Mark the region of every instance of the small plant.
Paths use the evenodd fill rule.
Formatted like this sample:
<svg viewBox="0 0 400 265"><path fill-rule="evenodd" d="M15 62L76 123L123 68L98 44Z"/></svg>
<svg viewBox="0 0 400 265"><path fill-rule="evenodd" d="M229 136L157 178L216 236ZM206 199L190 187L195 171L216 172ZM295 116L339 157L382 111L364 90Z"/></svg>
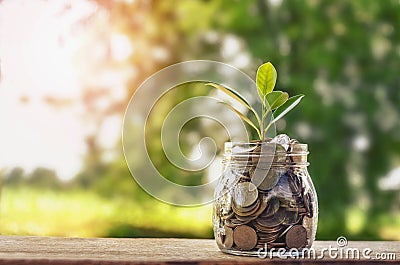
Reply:
<svg viewBox="0 0 400 265"><path fill-rule="evenodd" d="M273 91L276 83L277 75L276 69L269 61L258 68L256 76L256 84L259 96L262 103L261 113L257 113L243 97L233 90L218 84L212 83L206 84L220 90L247 108L254 116L258 124L256 124L244 114L226 102L221 102L233 111L244 121L254 128L258 135L260 140L262 141L266 132L269 130L270 126L285 115L291 110L300 102L304 95L297 95L289 98L288 93L281 91ZM268 122L265 121L266 117L272 112L273 118Z"/></svg>

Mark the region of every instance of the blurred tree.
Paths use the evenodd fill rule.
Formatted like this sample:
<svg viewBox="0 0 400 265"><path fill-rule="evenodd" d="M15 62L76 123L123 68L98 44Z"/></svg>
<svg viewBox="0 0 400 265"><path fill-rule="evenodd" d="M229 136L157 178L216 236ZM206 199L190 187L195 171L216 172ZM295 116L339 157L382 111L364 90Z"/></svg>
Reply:
<svg viewBox="0 0 400 265"><path fill-rule="evenodd" d="M38 167L31 174L27 176L26 184L30 187L39 188L48 188L54 190L60 189L63 186L60 180L55 171L50 169Z"/></svg>
<svg viewBox="0 0 400 265"><path fill-rule="evenodd" d="M19 167L15 167L17 168L14 168L10 171L8 173L4 173L2 174L3 178L3 184L8 186L12 186L15 187L21 185L24 181L24 175L25 173L23 169Z"/></svg>
<svg viewBox="0 0 400 265"><path fill-rule="evenodd" d="M127 96L117 101L110 100L110 95L106 93L95 93L105 86L100 81L97 86L92 86L83 100L88 121L93 123L94 128L91 134L87 136L86 142L87 150L83 169L73 181L77 185L86 188L92 188L104 195L111 196L120 196L124 194L138 199L143 198L148 199L141 189L132 184L133 179L131 178L121 151L121 144L116 144L119 149L113 161L109 162L103 160L106 152L99 141L99 132L105 121L110 116L117 115L122 119L125 108L132 94L142 81L157 70L179 61L179 49L175 49L180 45L184 45L181 41L182 32L175 28L175 14L170 5L160 1L139 1L132 3L121 1L95 1L101 10L107 12L107 20L106 24L111 25L107 37L101 32L93 37L92 42L102 42L110 52L105 54L103 58L96 64L92 64L94 72L102 72L98 69L105 69L111 72L116 70L116 68L129 69L130 72L123 85L127 87ZM122 61L118 58L113 57L113 48L112 34L124 34L134 48L134 52ZM168 171L171 177L173 168L164 158L160 165L161 170ZM151 150L156 154L153 158L162 157L158 148L153 147ZM103 102L105 98L109 106L105 108L97 102ZM165 102L166 106L171 106L179 101ZM111 91L116 88L111 85L107 90ZM152 141L152 146L155 146L156 141ZM158 131L155 127L153 131ZM122 188L124 192L117 188Z"/></svg>
<svg viewBox="0 0 400 265"><path fill-rule="evenodd" d="M56 190L65 187L65 183L62 182L54 170L40 167L34 169L32 173L28 174L20 167L16 167L9 171L2 174L3 184L9 187L18 187L27 186L35 188L48 189L54 189Z"/></svg>
<svg viewBox="0 0 400 265"><path fill-rule="evenodd" d="M232 63L254 75L254 64L242 65L248 50L251 55L250 62L273 61L279 71L278 86L286 89L290 94L305 93L306 97L299 111L291 113L278 125L278 129L310 145L311 174L320 193L320 228L317 236L324 239L343 234L365 239L378 237L380 214L387 213L394 202L394 194L377 189L377 180L395 166L391 159L400 155L398 132L399 126L399 110L394 107L399 101L399 77L396 70L400 65L398 58L399 33L394 30L400 26L398 1L334 1L239 1L233 6L230 1L216 1L212 4L202 1L186 2L187 11L191 8L214 10L213 16L207 17L210 27L196 34L192 31L185 36L196 36L196 49L185 49L189 54L207 57L209 46L197 44L209 40L210 32L217 32L219 36L213 39L215 47L221 47L218 55L211 49L213 59ZM354 229L349 218L356 209L364 213L362 225Z"/></svg>
<svg viewBox="0 0 400 265"><path fill-rule="evenodd" d="M99 115L99 121L114 113L121 115L131 95L142 80L159 69L176 62L192 59L209 59L229 63L254 76L256 67L264 61L272 61L278 70L279 75L277 87L287 90L291 94L305 93L306 97L297 111L293 112L277 124L278 130L309 144L311 165L310 171L319 192L320 216L318 239L330 239L339 235L362 239L379 239L379 221L382 214L387 214L395 202L394 193L379 190L376 181L394 167L399 166L400 157L399 120L399 75L400 63L399 56L400 34L396 29L400 27L399 2L394 0L336 1L280 1L250 0L233 2L226 0L207 1L197 0L180 2L172 1L94 1L106 10L112 27L129 38L136 50L124 61L124 67L133 66L136 74L126 80L128 92L124 100L113 102L107 110ZM95 169L103 162L93 159L99 154L101 147L89 148L87 162L81 175L85 178L103 178L86 182L99 184L105 191L108 183L125 183L132 186L121 155L116 158L119 162L106 164L99 172ZM150 146L161 170L170 171L170 166L167 160L163 158L158 142L154 141ZM355 212L359 212L357 225L351 224ZM91 142L98 145L95 130ZM165 102L167 108L173 106L176 101ZM114 63L106 60L102 63L114 67ZM193 130L197 130L199 125L193 124ZM91 113L101 113L95 109ZM100 172L119 172L106 174ZM156 124L153 132L158 131Z"/></svg>

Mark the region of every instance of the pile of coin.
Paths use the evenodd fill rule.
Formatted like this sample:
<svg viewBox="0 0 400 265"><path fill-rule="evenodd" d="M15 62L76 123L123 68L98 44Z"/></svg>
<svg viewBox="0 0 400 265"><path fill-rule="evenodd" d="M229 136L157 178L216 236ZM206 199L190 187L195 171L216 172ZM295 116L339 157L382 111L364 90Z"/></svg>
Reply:
<svg viewBox="0 0 400 265"><path fill-rule="evenodd" d="M303 179L302 170L293 165L293 161L284 161L280 158L273 157L273 161L285 162L287 164L277 164L265 162L265 169L259 161L254 162L254 157L249 160L244 169L235 173L237 181L229 191L228 202L224 204L224 209L217 209L220 213L220 223L221 231L218 235L217 242L221 248L243 251L255 250L266 246L270 248L295 248L299 249L307 246L310 238L310 230L303 225L303 218L313 218L313 207L311 190L306 188ZM279 144L277 150L290 152L290 145L285 148ZM251 153L260 152L256 147ZM291 157L284 155L285 159L292 159Z"/></svg>

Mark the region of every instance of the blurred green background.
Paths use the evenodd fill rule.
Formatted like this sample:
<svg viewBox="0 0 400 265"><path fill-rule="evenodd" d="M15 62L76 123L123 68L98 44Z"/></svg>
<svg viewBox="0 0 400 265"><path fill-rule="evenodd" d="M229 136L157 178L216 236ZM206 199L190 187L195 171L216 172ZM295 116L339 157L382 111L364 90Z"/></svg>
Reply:
<svg viewBox="0 0 400 265"><path fill-rule="evenodd" d="M277 87L291 94L306 94L301 104L277 124L277 130L310 145L309 169L318 193L320 210L317 239L335 239L341 235L353 240L400 240L400 2L396 0L317 1L253 0L176 1L104 0L56 1L0 1L0 56L1 70L0 93L0 174L1 178L0 233L4 235L36 235L102 237L183 237L212 238L211 205L187 208L177 207L161 203L141 190L129 173L122 153L121 128L125 107L135 90L147 77L166 66L186 60L205 59L220 61L235 66L254 78L257 67L264 62L271 61L278 71ZM162 120L158 114L152 117L152 127L148 148L159 170L174 175L174 167L164 158L158 135ZM159 105L160 113L166 113L182 99L204 93L197 87L165 98ZM186 126L187 131L181 135L182 148L190 150L192 140L208 134L194 121ZM206 177L203 173L175 176L186 183L203 183Z"/></svg>

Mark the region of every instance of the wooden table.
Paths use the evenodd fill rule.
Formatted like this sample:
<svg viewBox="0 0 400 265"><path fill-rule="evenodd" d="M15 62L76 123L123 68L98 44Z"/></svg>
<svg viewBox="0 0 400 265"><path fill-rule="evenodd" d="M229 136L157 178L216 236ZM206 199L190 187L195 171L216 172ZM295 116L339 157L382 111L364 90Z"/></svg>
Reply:
<svg viewBox="0 0 400 265"><path fill-rule="evenodd" d="M384 261L395 264L400 264L400 242L381 242L349 241L347 247L360 249L360 259L353 259L351 252L347 259L344 254L342 259L330 257L327 251L324 258L292 258L282 259L276 257L272 259L268 258L263 259L256 257L242 257L221 253L213 240L197 239L150 239L134 238L130 239L78 238L32 237L10 236L0 236L0 264L251 264L260 263L299 264L332 264L336 263L351 264L382 263L384 260L376 260L376 254L390 256L391 260ZM321 254L322 248L337 247L336 241L317 241L313 246L317 254ZM368 250L371 260L362 256L362 251L368 247L372 251ZM342 251L346 252L346 246Z"/></svg>

